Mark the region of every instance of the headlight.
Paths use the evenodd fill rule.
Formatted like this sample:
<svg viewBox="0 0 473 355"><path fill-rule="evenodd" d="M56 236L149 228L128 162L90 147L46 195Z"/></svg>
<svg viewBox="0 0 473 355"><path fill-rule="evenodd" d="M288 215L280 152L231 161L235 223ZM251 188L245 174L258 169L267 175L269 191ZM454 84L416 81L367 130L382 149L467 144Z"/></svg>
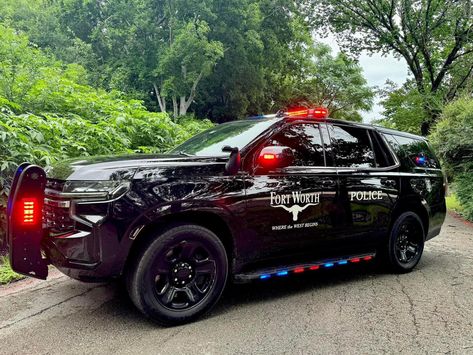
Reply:
<svg viewBox="0 0 473 355"><path fill-rule="evenodd" d="M65 197L91 199L109 200L114 199L122 195L129 190L130 181L121 181L107 180L105 181L67 181L64 185L63 191L61 195Z"/></svg>

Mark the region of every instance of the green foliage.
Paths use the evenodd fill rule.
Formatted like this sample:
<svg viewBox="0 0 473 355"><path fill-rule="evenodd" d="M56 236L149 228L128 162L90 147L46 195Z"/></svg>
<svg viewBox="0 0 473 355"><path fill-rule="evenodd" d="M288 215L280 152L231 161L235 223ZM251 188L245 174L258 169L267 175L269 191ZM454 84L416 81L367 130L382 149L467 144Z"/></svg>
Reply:
<svg viewBox="0 0 473 355"><path fill-rule="evenodd" d="M7 284L13 281L19 280L23 278L25 277L16 273L12 270L7 257L5 256L0 256L0 285Z"/></svg>
<svg viewBox="0 0 473 355"><path fill-rule="evenodd" d="M463 208L463 213L468 219L473 220L473 140L473 99L470 97L463 97L447 105L444 110L441 118L434 128L430 137L432 142L448 173L454 181L454 185L458 200Z"/></svg>
<svg viewBox="0 0 473 355"><path fill-rule="evenodd" d="M472 200L473 192L473 171L468 171L470 172L461 173L455 177L455 190L460 204L462 209L461 214L466 218L471 221L473 221L473 198Z"/></svg>
<svg viewBox="0 0 473 355"><path fill-rule="evenodd" d="M421 128L422 122L429 120L423 107L424 103L423 98L415 88L410 80L400 87L398 87L392 82L388 81L385 89L380 92L383 98L381 104L384 108L383 114L384 118L377 121L375 123L391 128L416 134L421 134Z"/></svg>
<svg viewBox="0 0 473 355"><path fill-rule="evenodd" d="M175 38L170 46L166 49L158 60L158 65L156 71L158 78L162 78L162 94L165 96L173 96L178 97L187 95L192 91L192 87L200 81L202 76L206 76L210 74L217 61L223 57L223 44L217 41L209 41L208 36L210 29L207 23L203 21L197 21L193 23L191 21L182 28L178 30Z"/></svg>
<svg viewBox="0 0 473 355"><path fill-rule="evenodd" d="M453 102L445 107L441 118L435 127L430 137L435 147L437 153L444 163L450 174L458 174L473 171L473 98L464 97Z"/></svg>
<svg viewBox="0 0 473 355"><path fill-rule="evenodd" d="M299 82L287 79L301 74L311 76L313 67L307 66L313 45L312 30L308 21L312 14L310 0L238 0L218 1L184 0L166 1L142 0L97 2L80 0L52 1L5 0L6 10L0 18L24 30L33 42L66 63L79 63L87 69L88 75L84 76L92 86L124 92L129 96L143 100L148 108L182 114L187 112L186 107L197 115L220 121L239 118L249 114L275 112L287 103L288 99L300 97ZM349 112L346 116L351 118L356 114ZM343 116L343 109L336 114Z"/></svg>
<svg viewBox="0 0 473 355"><path fill-rule="evenodd" d="M17 103L21 102L25 98L26 94L41 76L41 68L48 64L48 58L39 50L30 44L26 35L18 34L15 30L6 27L0 24L0 93L4 98Z"/></svg>
<svg viewBox="0 0 473 355"><path fill-rule="evenodd" d="M463 212L463 208L458 199L456 195L457 194L450 193L450 195L445 198L447 209L461 214Z"/></svg>

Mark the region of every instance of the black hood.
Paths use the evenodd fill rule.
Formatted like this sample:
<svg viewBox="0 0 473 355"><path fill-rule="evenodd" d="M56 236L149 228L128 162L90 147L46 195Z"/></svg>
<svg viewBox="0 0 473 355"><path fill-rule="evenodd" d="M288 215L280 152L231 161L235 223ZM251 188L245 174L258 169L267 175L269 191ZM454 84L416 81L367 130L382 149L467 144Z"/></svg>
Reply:
<svg viewBox="0 0 473 355"><path fill-rule="evenodd" d="M204 165L210 162L224 161L226 157L205 157L163 154L150 155L148 154L133 154L135 155L112 156L101 156L78 158L55 163L51 166L46 168L48 178L63 180L127 180L132 179L135 173L140 168L158 166L168 167L173 166L180 167L200 165Z"/></svg>

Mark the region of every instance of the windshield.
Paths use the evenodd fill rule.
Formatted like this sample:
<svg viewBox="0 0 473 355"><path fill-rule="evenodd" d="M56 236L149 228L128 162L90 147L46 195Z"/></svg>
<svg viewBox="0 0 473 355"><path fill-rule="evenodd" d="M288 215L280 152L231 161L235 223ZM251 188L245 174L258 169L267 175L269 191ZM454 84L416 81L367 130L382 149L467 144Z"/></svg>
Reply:
<svg viewBox="0 0 473 355"><path fill-rule="evenodd" d="M256 138L260 134L277 121L279 119L271 118L272 119L244 120L231 122L218 125L199 134L191 138L169 152L171 153L190 154L200 156L212 156L226 155L230 154L222 151L223 146L238 147L240 150Z"/></svg>

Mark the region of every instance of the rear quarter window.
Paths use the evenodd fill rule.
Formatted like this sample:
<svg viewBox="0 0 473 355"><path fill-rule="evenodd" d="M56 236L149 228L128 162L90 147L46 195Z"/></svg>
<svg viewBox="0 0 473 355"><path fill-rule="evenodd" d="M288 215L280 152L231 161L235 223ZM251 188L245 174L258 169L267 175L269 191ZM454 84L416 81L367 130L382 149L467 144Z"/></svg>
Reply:
<svg viewBox="0 0 473 355"><path fill-rule="evenodd" d="M396 135L387 134L383 134L386 139L402 162L409 167L432 168L439 169L440 165L438 160L425 140Z"/></svg>

